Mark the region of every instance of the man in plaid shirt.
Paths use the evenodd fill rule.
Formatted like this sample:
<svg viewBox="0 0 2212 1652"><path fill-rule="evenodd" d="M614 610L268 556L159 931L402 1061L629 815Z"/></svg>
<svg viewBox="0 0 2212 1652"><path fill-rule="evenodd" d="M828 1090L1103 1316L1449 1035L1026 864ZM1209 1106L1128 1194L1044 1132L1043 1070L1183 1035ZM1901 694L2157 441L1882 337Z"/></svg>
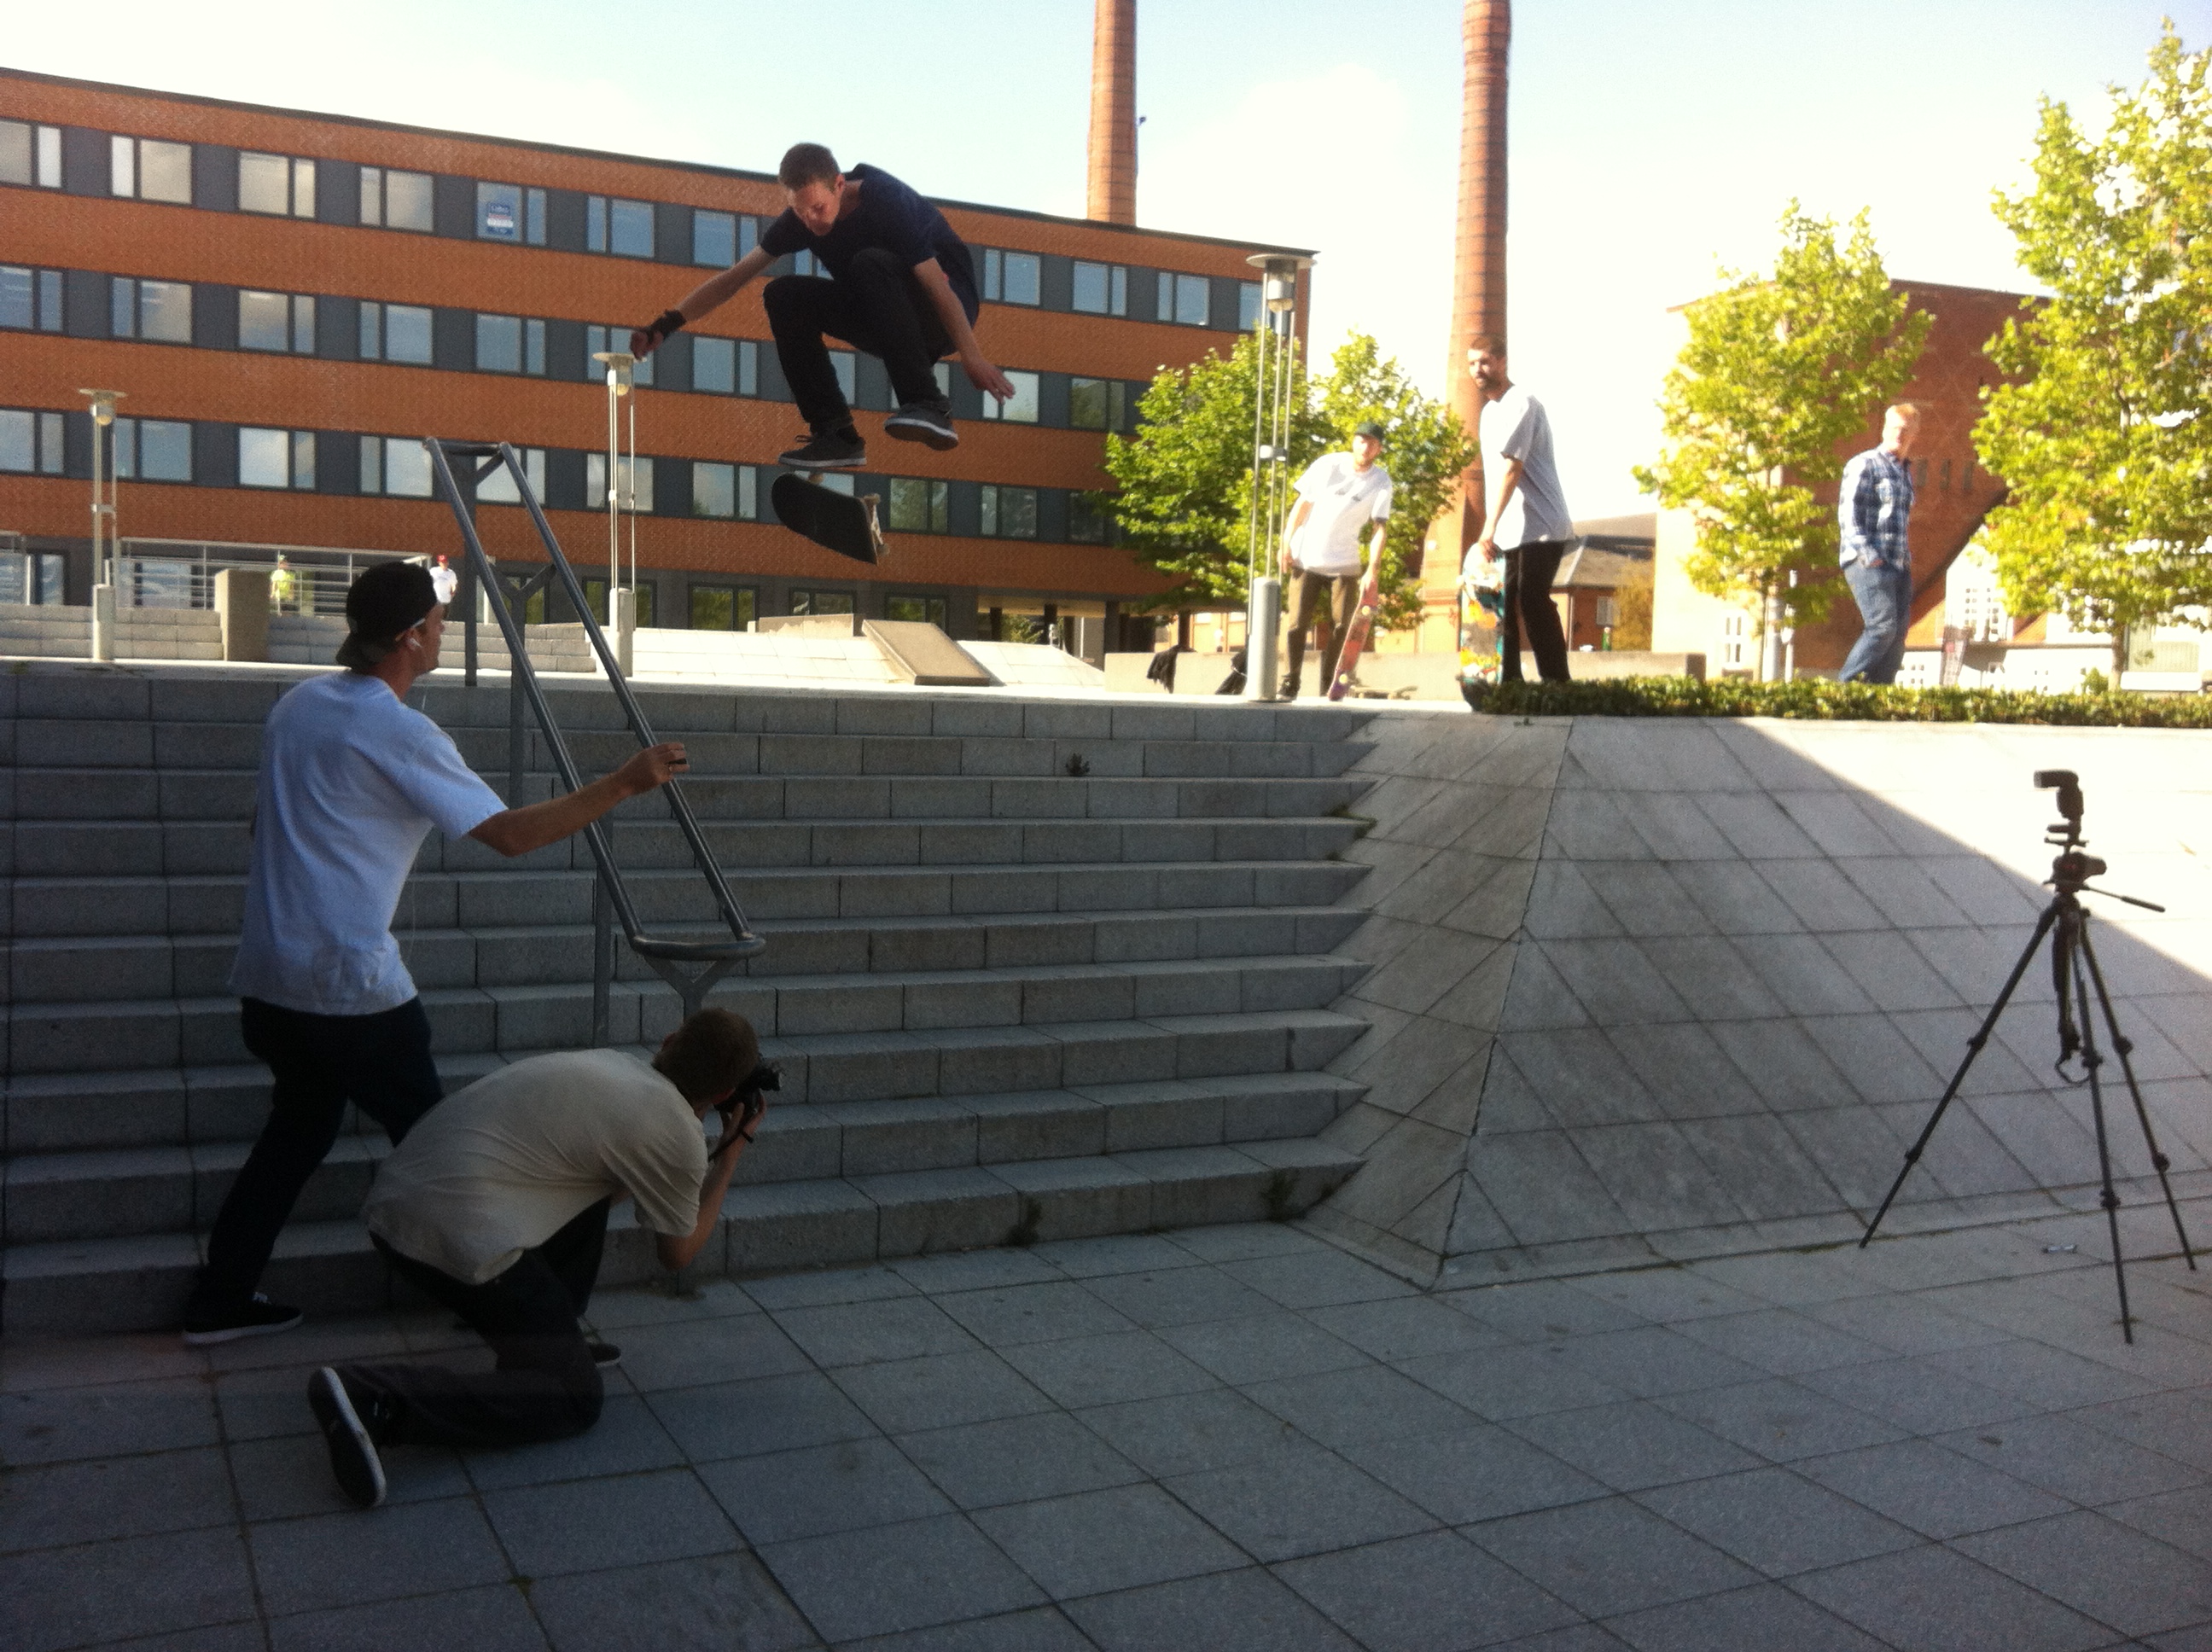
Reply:
<svg viewBox="0 0 2212 1652"><path fill-rule="evenodd" d="M1881 445L1851 458L1844 471L1838 496L1841 566L1863 616L1863 629L1838 673L1841 680L1887 684L1894 681L1902 661L1912 591L1908 526L1915 491L1909 457L1917 444L1918 410L1911 404L1897 404L1886 410Z"/></svg>

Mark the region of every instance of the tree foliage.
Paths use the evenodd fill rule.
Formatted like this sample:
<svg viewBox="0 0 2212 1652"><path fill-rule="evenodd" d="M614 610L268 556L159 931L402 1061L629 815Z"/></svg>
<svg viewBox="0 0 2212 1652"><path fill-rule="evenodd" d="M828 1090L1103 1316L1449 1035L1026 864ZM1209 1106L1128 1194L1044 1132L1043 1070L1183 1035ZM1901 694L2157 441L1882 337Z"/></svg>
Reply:
<svg viewBox="0 0 2212 1652"><path fill-rule="evenodd" d="M1781 218L1782 244L1771 273L1722 270L1723 289L1687 307L1688 340L1665 381L1660 405L1668 450L1655 465L1634 471L1639 486L1671 508L1687 508L1695 521L1697 543L1685 571L1697 590L1752 607L1764 623L1770 598L1781 602L1796 619L1816 618L1833 598L1838 528L1834 509L1816 501L1815 489L1840 477L1845 444L1910 377L1931 323L1892 288L1863 210L1850 223L1848 240L1839 245L1835 221L1807 216L1793 200ZM1825 576L1789 587L1790 572Z"/></svg>
<svg viewBox="0 0 2212 1652"><path fill-rule="evenodd" d="M1139 401L1140 426L1132 437L1108 436L1104 467L1116 488L1095 498L1120 524L1121 542L1137 558L1176 582L1154 604L1244 600L1251 524L1255 385L1264 347L1272 374L1279 348L1292 349L1289 462L1293 477L1323 452L1346 446L1358 422L1375 418L1389 432L1382 459L1394 480L1393 530L1386 542L1383 623L1403 623L1419 610L1418 577L1425 532L1474 454L1455 414L1422 394L1370 336L1352 334L1334 355L1328 375L1314 380L1294 354L1297 346L1248 333L1225 359L1213 352L1188 368L1162 368Z"/></svg>
<svg viewBox="0 0 2212 1652"><path fill-rule="evenodd" d="M2043 101L2033 187L2014 197L1997 192L1995 211L2017 239L2020 263L2049 290L2048 301L2031 301L1988 347L1992 360L2017 380L1989 392L1974 439L1978 454L2009 489L1987 525L1987 538L2012 612L2057 611L2086 628L2113 631L2117 661L2124 627L2192 617L2179 610L2212 601L2212 106L2206 52L2186 53L2169 25L2149 55L2150 76L2136 92L2112 87L2112 116L2101 138L2089 140L2063 102Z"/></svg>

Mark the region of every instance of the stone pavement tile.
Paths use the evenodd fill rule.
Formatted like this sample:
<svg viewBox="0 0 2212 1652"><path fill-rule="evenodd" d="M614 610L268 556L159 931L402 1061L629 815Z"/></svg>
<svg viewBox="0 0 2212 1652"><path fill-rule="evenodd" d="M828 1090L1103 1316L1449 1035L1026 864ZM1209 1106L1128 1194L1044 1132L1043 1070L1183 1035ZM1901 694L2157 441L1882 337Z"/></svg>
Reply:
<svg viewBox="0 0 2212 1652"><path fill-rule="evenodd" d="M327 1449L319 1436L287 1436L236 1442L228 1448L231 1476L244 1519L253 1522L355 1510L342 1494L331 1473ZM390 1447L381 1453L387 1476L387 1505L470 1496L474 1489L459 1454L444 1449Z"/></svg>
<svg viewBox="0 0 2212 1652"><path fill-rule="evenodd" d="M1702 1481L1656 1488L1636 1494L1635 1501L1772 1578L1826 1568L1918 1545L1922 1538L1783 1468L1766 1467Z"/></svg>
<svg viewBox="0 0 2212 1652"><path fill-rule="evenodd" d="M1692 1339L1777 1376L1787 1376L1839 1365L1871 1362L1893 1357L1893 1351L1786 1309L1776 1309L1685 1321L1674 1327Z"/></svg>
<svg viewBox="0 0 2212 1652"><path fill-rule="evenodd" d="M1468 1314L1502 1335L1519 1341L1534 1342L1581 1334L1630 1329L1650 1323L1640 1315L1562 1280L1542 1280L1515 1285L1493 1285L1440 1293L1436 1299Z"/></svg>
<svg viewBox="0 0 2212 1652"><path fill-rule="evenodd" d="M1218 1265L1243 1261L1262 1257L1304 1254L1323 1259L1341 1255L1325 1242L1294 1226L1283 1224L1247 1223L1179 1230L1168 1236L1171 1242L1200 1259Z"/></svg>
<svg viewBox="0 0 2212 1652"><path fill-rule="evenodd" d="M1170 1345L1225 1382L1242 1385L1367 1364L1368 1357L1295 1313L1274 1310L1264 1315L1214 1322L1169 1326L1158 1333Z"/></svg>
<svg viewBox="0 0 2212 1652"><path fill-rule="evenodd" d="M1243 1385L1246 1395L1324 1445L1339 1449L1359 1440L1452 1432L1474 1423L1471 1414L1425 1387L1385 1366L1369 1364L1352 1369Z"/></svg>
<svg viewBox="0 0 2212 1652"><path fill-rule="evenodd" d="M843 1643L839 1652L1096 1652L1089 1640L1055 1607L1039 1607Z"/></svg>
<svg viewBox="0 0 2212 1652"><path fill-rule="evenodd" d="M1060 1406L1080 1407L1190 1392L1217 1386L1217 1378L1175 1351L1150 1331L1129 1330L1113 1334L1079 1337L1061 1341L1015 1345L1003 1348L1003 1357Z"/></svg>
<svg viewBox="0 0 2212 1652"><path fill-rule="evenodd" d="M1759 1582L1757 1573L1626 1500L1616 1497L1493 1521L1466 1528L1464 1535L1540 1586L1589 1616L1610 1617Z"/></svg>
<svg viewBox="0 0 2212 1652"><path fill-rule="evenodd" d="M909 1459L958 1505L969 1509L1097 1490L1143 1479L1145 1475L1075 1418L1058 1411L901 1436L896 1442Z"/></svg>
<svg viewBox="0 0 2212 1652"><path fill-rule="evenodd" d="M1309 1309L1416 1296L1416 1286L1343 1252L1299 1253L1223 1264L1222 1272L1291 1309Z"/></svg>
<svg viewBox="0 0 2212 1652"><path fill-rule="evenodd" d="M204 1447L183 1451L0 1471L0 1554L230 1524L239 1518L228 1472L220 1449Z"/></svg>
<svg viewBox="0 0 2212 1652"><path fill-rule="evenodd" d="M720 1461L699 1468L699 1476L749 1542L757 1546L835 1532L906 1521L948 1512L951 1505L895 1445L879 1437Z"/></svg>
<svg viewBox="0 0 2212 1652"><path fill-rule="evenodd" d="M557 1652L669 1652L677 1648L744 1649L744 1652L790 1652L819 1644L811 1630L757 1558L741 1552L539 1579L532 1586L530 1600Z"/></svg>
<svg viewBox="0 0 2212 1652"><path fill-rule="evenodd" d="M2203 1473L2166 1456L2146 1450L2064 1416L2041 1416L1940 1436L1938 1443L2077 1503L2094 1505L2203 1485Z"/></svg>
<svg viewBox="0 0 2212 1652"><path fill-rule="evenodd" d="M182 1379L0 1394L0 1461L13 1467L216 1444L218 1435L210 1385L200 1378Z"/></svg>
<svg viewBox="0 0 2212 1652"><path fill-rule="evenodd" d="M1579 1625L1498 1644L1494 1652L1620 1652L1627 1644L1597 1625L1586 1623Z"/></svg>
<svg viewBox="0 0 2212 1652"><path fill-rule="evenodd" d="M833 1375L841 1389L882 1430L893 1435L1050 1410L1053 1404L994 1352L979 1351L846 1368Z"/></svg>
<svg viewBox="0 0 2212 1652"><path fill-rule="evenodd" d="M1299 1439L1276 1445L1263 1455L1232 1465L1165 1480L1166 1488L1251 1555L1267 1563L1432 1529L1437 1521L1335 1455Z"/></svg>
<svg viewBox="0 0 2212 1652"><path fill-rule="evenodd" d="M887 1266L873 1266L866 1267L802 1272L744 1280L741 1288L759 1307L772 1311L876 1300L918 1294L916 1287Z"/></svg>
<svg viewBox="0 0 2212 1652"><path fill-rule="evenodd" d="M482 1510L472 1498L459 1497L383 1508L369 1517L351 1508L343 1513L256 1524L248 1534L264 1605L271 1616L503 1582L512 1571Z"/></svg>
<svg viewBox="0 0 2212 1652"><path fill-rule="evenodd" d="M1446 1434L1404 1436L1365 1440L1343 1449L1346 1458L1443 1521L1456 1525L1605 1497L1609 1488L1498 1425L1479 1423Z"/></svg>
<svg viewBox="0 0 2212 1652"><path fill-rule="evenodd" d="M1081 1420L1148 1473L1161 1478L1223 1467L1261 1455L1297 1437L1291 1426L1231 1390L1218 1388L1091 1408L1078 1413Z"/></svg>
<svg viewBox="0 0 2212 1652"><path fill-rule="evenodd" d="M976 1524L1054 1600L1062 1600L1240 1568L1248 1564L1246 1557L1158 1486L1147 1484L1086 1491L987 1510L975 1515Z"/></svg>
<svg viewBox="0 0 2212 1652"><path fill-rule="evenodd" d="M0 1394L199 1376L209 1369L203 1351L185 1346L173 1333L143 1333L72 1337L11 1337L0 1348Z"/></svg>
<svg viewBox="0 0 2212 1652"><path fill-rule="evenodd" d="M1131 1322L1076 1283L1064 1280L944 1295L935 1304L988 1346L1003 1352L1018 1345L1102 1336L1132 1330Z"/></svg>
<svg viewBox="0 0 2212 1652"><path fill-rule="evenodd" d="M1788 1649L1788 1652L1881 1652L1881 1643L1820 1607L1775 1584L1765 1584L1613 1619L1607 1626L1639 1652L1715 1652L1715 1649Z"/></svg>
<svg viewBox="0 0 2212 1652"><path fill-rule="evenodd" d="M533 1577L682 1558L741 1548L742 1541L696 1473L684 1469L489 1491L482 1497L486 1512L519 1572Z"/></svg>
<svg viewBox="0 0 2212 1652"><path fill-rule="evenodd" d="M481 1491L680 1467L686 1455L640 1396L617 1392L607 1396L599 1422L582 1434L563 1440L514 1449L470 1453L465 1459L470 1478Z"/></svg>
<svg viewBox="0 0 2212 1652"><path fill-rule="evenodd" d="M597 1330L611 1332L647 1324L688 1322L760 1312L760 1305L737 1280L711 1278L697 1280L681 1295L675 1294L665 1278L648 1285L594 1293L586 1318Z"/></svg>
<svg viewBox="0 0 2212 1652"><path fill-rule="evenodd" d="M2212 1500L2208 1500L2200 1490L2193 1489L2106 1505L2100 1512L2202 1558L2212 1559Z"/></svg>
<svg viewBox="0 0 2212 1652"><path fill-rule="evenodd" d="M765 1315L751 1315L685 1324L642 1327L623 1332L624 1372L638 1391L645 1392L786 1374L809 1369L805 1355Z"/></svg>
<svg viewBox="0 0 2212 1652"><path fill-rule="evenodd" d="M1501 1345L1506 1339L1473 1319L1426 1296L1414 1295L1309 1309L1305 1317L1376 1358L1392 1361Z"/></svg>
<svg viewBox="0 0 2212 1652"><path fill-rule="evenodd" d="M1728 1286L1778 1306L1805 1309L1818 1305L1865 1299L1875 1294L1877 1287L1851 1269L1838 1253L1777 1252L1712 1258L1687 1266L1685 1272Z"/></svg>
<svg viewBox="0 0 2212 1652"><path fill-rule="evenodd" d="M1843 1367L1807 1374L1797 1380L1801 1386L1818 1391L1916 1434L1931 1434L1954 1429L2006 1421L2030 1412L2033 1407L1974 1381L1932 1366L1924 1357Z"/></svg>
<svg viewBox="0 0 2212 1652"><path fill-rule="evenodd" d="M963 1515L945 1515L889 1527L879 1527L764 1546L759 1556L820 1635L833 1642L950 1623L1041 1604L1044 1599L1034 1584Z"/></svg>
<svg viewBox="0 0 2212 1652"><path fill-rule="evenodd" d="M1565 1343L1564 1357L1571 1366L1626 1394L1644 1398L1753 1381L1765 1375L1760 1369L1705 1346L1670 1327L1650 1326L1644 1328L1579 1337Z"/></svg>
<svg viewBox="0 0 2212 1652"><path fill-rule="evenodd" d="M920 1296L859 1303L775 1310L775 1321L817 1365L827 1368L971 1351L978 1345L975 1338L927 1297Z"/></svg>
<svg viewBox="0 0 2212 1652"><path fill-rule="evenodd" d="M1153 1328L1212 1323L1280 1311L1270 1299L1212 1267L1201 1266L1166 1272L1149 1271L1108 1275L1085 1280L1085 1287L1135 1324Z"/></svg>
<svg viewBox="0 0 2212 1652"><path fill-rule="evenodd" d="M918 1289L932 1295L1053 1282L1066 1278L1060 1269L1030 1248L1000 1246L974 1250L906 1258L890 1263L892 1271Z"/></svg>
<svg viewBox="0 0 2212 1652"><path fill-rule="evenodd" d="M1960 1540L1954 1546L1974 1558L2127 1635L2146 1635L2212 1620L2212 1563L2165 1545L2094 1512L2085 1510Z"/></svg>
<svg viewBox="0 0 2212 1652"><path fill-rule="evenodd" d="M0 1619L10 1652L39 1652L250 1619L256 1611L253 1581L239 1532L233 1527L167 1534L0 1558Z"/></svg>
<svg viewBox="0 0 2212 1652"><path fill-rule="evenodd" d="M755 1380L660 1392L646 1397L654 1412L691 1461L699 1462L860 1438L877 1431L865 1414L828 1378L811 1371Z"/></svg>
<svg viewBox="0 0 2212 1652"><path fill-rule="evenodd" d="M398 1647L469 1648L469 1652L544 1652L549 1643L522 1592L509 1582L402 1600L307 1613L276 1619L270 1625L270 1644L274 1652L385 1652Z"/></svg>
<svg viewBox="0 0 2212 1652"><path fill-rule="evenodd" d="M1455 1534L1440 1531L1282 1564L1275 1574L1372 1652L1462 1652L1575 1623L1579 1615Z"/></svg>
<svg viewBox="0 0 2212 1652"><path fill-rule="evenodd" d="M2081 1652L2113 1644L2112 1631L1940 1545L1925 1546L1793 1579L1789 1587L1902 1652Z"/></svg>
<svg viewBox="0 0 2212 1652"><path fill-rule="evenodd" d="M2051 1343L2097 1363L2139 1377L2160 1388L2190 1388L2202 1382L2212 1364L2212 1347L2193 1338L2178 1335L2154 1324L2136 1323L2132 1344L2121 1339L2116 1308L2108 1306L2103 1316L2084 1333L2070 1333L2069 1327L2049 1327L2034 1333L2038 1340Z"/></svg>
<svg viewBox="0 0 2212 1652"><path fill-rule="evenodd" d="M1091 1238L1048 1242L1031 1248L1030 1254L1052 1265L1070 1278L1082 1279L1105 1278L1119 1274L1166 1271L1201 1266L1200 1258L1163 1236L1149 1235L1115 1235Z"/></svg>
<svg viewBox="0 0 2212 1652"><path fill-rule="evenodd" d="M313 1416L304 1394L313 1368L273 1368L224 1375L215 1381L215 1394L223 1435L231 1442L281 1436L312 1434L316 1430Z"/></svg>
<svg viewBox="0 0 2212 1652"><path fill-rule="evenodd" d="M1738 1472L1759 1466L1756 1458L1717 1436L1644 1401L1627 1400L1611 1405L1516 1419L1505 1424L1511 1431L1620 1491Z"/></svg>
<svg viewBox="0 0 2212 1652"><path fill-rule="evenodd" d="M2005 1340L2005 1333L1938 1308L1922 1297L1887 1294L1856 1297L1811 1306L1803 1309L1807 1316L1903 1356L1920 1356Z"/></svg>
<svg viewBox="0 0 2212 1652"><path fill-rule="evenodd" d="M2151 1637L2139 1644L2154 1652L2212 1652L2212 1623Z"/></svg>
<svg viewBox="0 0 2212 1652"><path fill-rule="evenodd" d="M1067 1613L1101 1652L1165 1652L1165 1649L1202 1648L1207 1652L1355 1652L1355 1643L1268 1572L1256 1568L1175 1582L1071 1602Z"/></svg>
<svg viewBox="0 0 2212 1652"><path fill-rule="evenodd" d="M2212 1473L2212 1395L2201 1392L2154 1394L2069 1412L2074 1419L2181 1461L2206 1473Z"/></svg>
<svg viewBox="0 0 2212 1652"><path fill-rule="evenodd" d="M1771 1461L1784 1462L1906 1438L1907 1431L1791 1381L1778 1379L1667 1397L1657 1402L1667 1410Z"/></svg>
<svg viewBox="0 0 2212 1652"><path fill-rule="evenodd" d="M298 1329L280 1335L244 1338L204 1350L210 1370L220 1374L284 1364L310 1370L325 1364L405 1358L410 1351L405 1336L392 1315L310 1317Z"/></svg>
<svg viewBox="0 0 2212 1652"><path fill-rule="evenodd" d="M2160 1386L2036 1340L2018 1339L1928 1356L1928 1363L1935 1368L1972 1379L2043 1411L2068 1409L2143 1394Z"/></svg>
<svg viewBox="0 0 2212 1652"><path fill-rule="evenodd" d="M1539 1345L1486 1349L1469 1353L1443 1354L1398 1362L1398 1369L1480 1416L1493 1421L1612 1402L1624 1397L1620 1390L1577 1369L1566 1359L1565 1342Z"/></svg>
<svg viewBox="0 0 2212 1652"><path fill-rule="evenodd" d="M1571 1281L1572 1287L1634 1315L1642 1321L1659 1325L1754 1310L1769 1306L1759 1297L1698 1271L1683 1267L1640 1269L1595 1275Z"/></svg>
<svg viewBox="0 0 2212 1652"><path fill-rule="evenodd" d="M1906 1441L1800 1463L1797 1471L1859 1503L1929 1537L1945 1539L2063 1512L2068 1507L2062 1500L1926 1441Z"/></svg>

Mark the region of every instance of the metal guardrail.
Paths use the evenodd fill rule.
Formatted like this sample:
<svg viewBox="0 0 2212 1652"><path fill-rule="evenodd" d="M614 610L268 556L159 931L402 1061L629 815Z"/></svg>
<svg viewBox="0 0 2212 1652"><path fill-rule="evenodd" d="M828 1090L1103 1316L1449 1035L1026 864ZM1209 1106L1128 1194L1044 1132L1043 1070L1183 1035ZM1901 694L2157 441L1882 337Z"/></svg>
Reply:
<svg viewBox="0 0 2212 1652"><path fill-rule="evenodd" d="M480 583L493 598L485 604L499 624L509 656L509 806L520 798L525 766L524 707L534 715L562 785L572 792L583 783L529 659L520 614L530 596L557 581L581 622L582 629L642 750L657 739L623 674L512 446L425 438L437 486L454 512L466 550L459 595L465 616L465 681L475 687L478 668L475 589ZM706 994L735 964L763 951L767 942L753 932L706 843L678 780L659 787L732 934L729 940L684 940L647 934L622 877L602 820L583 829L595 862L593 1045L607 1043L616 921L630 949L678 993L688 1017L701 1009ZM547 566L525 580L500 574L483 549L474 519L477 483L504 465L548 555Z"/></svg>

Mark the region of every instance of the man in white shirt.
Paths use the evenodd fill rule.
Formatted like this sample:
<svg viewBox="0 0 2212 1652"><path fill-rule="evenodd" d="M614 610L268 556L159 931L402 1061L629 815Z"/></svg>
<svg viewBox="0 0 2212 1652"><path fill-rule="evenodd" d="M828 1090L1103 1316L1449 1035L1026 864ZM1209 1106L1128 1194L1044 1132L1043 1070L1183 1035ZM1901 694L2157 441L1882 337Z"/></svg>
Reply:
<svg viewBox="0 0 2212 1652"><path fill-rule="evenodd" d="M349 1100L397 1142L443 1093L430 1055L431 1028L389 926L422 840L434 825L449 839L469 835L511 858L566 838L625 799L654 789L684 768L683 746L669 742L640 752L614 773L560 799L511 809L470 769L445 732L403 701L417 678L438 666L444 612L428 568L395 561L362 574L346 597L350 630L337 657L348 671L302 682L277 701L265 724L241 938L229 986L240 996L244 1043L273 1072L270 1118L226 1197L208 1237L207 1260L185 1310L184 1340L195 1345L285 1330L300 1322L300 1311L258 1295L258 1278L302 1187L333 1145Z"/></svg>
<svg viewBox="0 0 2212 1652"><path fill-rule="evenodd" d="M1545 681L1569 681L1568 647L1559 616L1549 593L1559 562L1576 537L1558 477L1548 419L1540 401L1509 380L1504 342L1493 336L1478 336L1468 349L1469 370L1484 399L1480 428L1488 517L1468 560L1506 558L1499 641L1501 680L1521 682L1523 635Z"/></svg>
<svg viewBox="0 0 2212 1652"><path fill-rule="evenodd" d="M619 1361L619 1350L587 1339L579 1323L595 1284L612 1203L631 1197L663 1267L681 1271L715 1237L732 1171L757 1131L775 1072L762 1066L754 1029L729 1011L710 1008L688 1018L663 1042L650 1066L628 1054L599 1048L532 1056L482 1078L428 1114L380 1167L363 1212L374 1242L398 1276L460 1315L493 1349L498 1364L489 1374L414 1364L336 1365L315 1372L307 1391L342 1490L360 1507L375 1507L386 1491L380 1447L401 1443L477 1449L563 1438L592 1427L604 1404L602 1370ZM710 1153L699 1127L709 1110L720 1113L720 1132Z"/></svg>
<svg viewBox="0 0 2212 1652"><path fill-rule="evenodd" d="M1355 610L1364 575L1359 532L1371 521L1376 526L1366 550L1367 566L1379 567L1393 498L1393 480L1377 459L1385 440L1382 426L1370 420L1358 426L1348 451L1325 454L1308 467L1294 485L1299 501L1285 531L1285 570L1291 576L1286 665L1279 697L1286 701L1297 698L1305 648L1305 633L1325 600L1331 625L1330 639L1321 661L1321 683L1325 689L1334 680L1345 636Z"/></svg>

